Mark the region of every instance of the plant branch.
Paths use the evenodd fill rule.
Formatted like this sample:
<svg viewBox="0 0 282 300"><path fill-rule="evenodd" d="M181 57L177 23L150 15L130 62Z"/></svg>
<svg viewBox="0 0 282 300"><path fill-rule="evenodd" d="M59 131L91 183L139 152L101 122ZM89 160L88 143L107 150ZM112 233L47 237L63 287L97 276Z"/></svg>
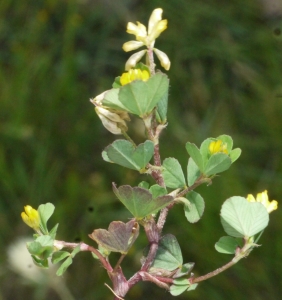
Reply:
<svg viewBox="0 0 282 300"><path fill-rule="evenodd" d="M207 275L200 276L196 278L191 277L193 278L188 279L191 284L197 283L208 279L215 276L229 268L235 264L236 264L236 261L232 260L230 262L223 266L213 271L206 274Z"/></svg>
<svg viewBox="0 0 282 300"><path fill-rule="evenodd" d="M104 267L108 272L112 272L113 270L112 266L110 264L105 258L98 250L93 247L86 244L82 242L83 243L70 243L68 242L55 240L54 243L54 247L59 248L57 249L68 248L73 249L78 246L80 246L80 251L89 251L93 253L97 256Z"/></svg>

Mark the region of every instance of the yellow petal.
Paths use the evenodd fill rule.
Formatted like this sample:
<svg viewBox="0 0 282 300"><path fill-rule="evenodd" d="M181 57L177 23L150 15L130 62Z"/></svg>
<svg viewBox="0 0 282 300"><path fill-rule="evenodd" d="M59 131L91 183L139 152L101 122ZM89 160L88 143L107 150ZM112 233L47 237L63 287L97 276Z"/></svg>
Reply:
<svg viewBox="0 0 282 300"><path fill-rule="evenodd" d="M160 62L162 66L165 70L169 70L170 68L171 63L168 57L164 52L159 50L159 49L154 48L153 50L157 56L160 61Z"/></svg>
<svg viewBox="0 0 282 300"><path fill-rule="evenodd" d="M22 218L25 223L30 227L36 230L38 230L39 229L40 219L38 211L32 208L32 207L28 205L24 207L25 212L22 212L21 215Z"/></svg>
<svg viewBox="0 0 282 300"><path fill-rule="evenodd" d="M268 212L269 213L278 208L278 202L275 200L269 201L268 195L266 189L264 192L258 193L256 199L255 199L253 195L249 194L246 199L250 202L258 202L264 205Z"/></svg>
<svg viewBox="0 0 282 300"><path fill-rule="evenodd" d="M276 200L272 200L269 204L267 208L268 213L269 213L277 209L278 207L278 202Z"/></svg>
<svg viewBox="0 0 282 300"><path fill-rule="evenodd" d="M142 50L130 56L125 65L125 70L127 71L134 67L135 67L135 66L139 60L143 57L146 52L146 50Z"/></svg>
<svg viewBox="0 0 282 300"><path fill-rule="evenodd" d="M246 199L248 200L246 201L252 202L256 202L256 201L253 195L252 194L248 194Z"/></svg>
<svg viewBox="0 0 282 300"><path fill-rule="evenodd" d="M147 36L147 32L146 28L142 23L138 22L137 21L137 25L131 22L130 21L127 25L127 33L135 35L137 40L144 38Z"/></svg>
<svg viewBox="0 0 282 300"><path fill-rule="evenodd" d="M131 41L124 43L122 47L122 49L126 52L128 52L139 48L144 45L144 43L140 41Z"/></svg>
<svg viewBox="0 0 282 300"><path fill-rule="evenodd" d="M162 15L163 11L161 8L158 8L154 10L151 15L148 23L148 34L150 35L154 26L162 19Z"/></svg>
<svg viewBox="0 0 282 300"><path fill-rule="evenodd" d="M161 21L156 24L155 25L152 29L151 33L149 35L149 39L152 43L156 38L158 38L161 33L167 28L167 24L168 22L166 19Z"/></svg>
<svg viewBox="0 0 282 300"><path fill-rule="evenodd" d="M131 69L127 72L123 73L120 79L120 81L121 85L125 85L135 80L141 80L146 81L149 79L150 75L148 71L147 70L135 69Z"/></svg>

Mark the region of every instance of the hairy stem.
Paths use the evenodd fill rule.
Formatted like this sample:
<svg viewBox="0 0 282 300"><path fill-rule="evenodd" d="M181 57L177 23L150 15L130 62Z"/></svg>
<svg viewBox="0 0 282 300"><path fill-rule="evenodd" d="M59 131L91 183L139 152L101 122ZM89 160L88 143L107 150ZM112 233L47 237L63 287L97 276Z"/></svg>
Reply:
<svg viewBox="0 0 282 300"><path fill-rule="evenodd" d="M110 264L105 258L98 250L93 247L86 244L82 242L83 243L72 243L61 241L55 240L54 243L54 247L59 248L57 249L68 248L73 249L77 247L78 246L80 246L80 251L88 251L93 253L97 256L104 267L108 272L112 272L113 270L112 266Z"/></svg>
<svg viewBox="0 0 282 300"><path fill-rule="evenodd" d="M190 278L189 281L192 284L197 283L208 279L215 276L229 268L235 264L236 264L236 261L232 260L230 262L223 266L213 271L206 274L207 275L200 276L196 278Z"/></svg>

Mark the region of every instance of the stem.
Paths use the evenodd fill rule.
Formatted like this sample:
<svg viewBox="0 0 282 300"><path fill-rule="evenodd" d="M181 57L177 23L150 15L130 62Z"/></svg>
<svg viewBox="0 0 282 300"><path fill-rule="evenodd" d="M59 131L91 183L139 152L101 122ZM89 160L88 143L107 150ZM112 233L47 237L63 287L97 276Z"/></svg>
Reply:
<svg viewBox="0 0 282 300"><path fill-rule="evenodd" d="M215 276L229 268L234 265L238 262L243 258L248 256L251 251L252 251L253 247L258 246L248 239L245 239L245 243L243 247L240 250L239 246L236 250L236 253L234 258L229 262L223 266L205 275L195 278L190 278L189 281L191 284L200 282L208 279Z"/></svg>
<svg viewBox="0 0 282 300"><path fill-rule="evenodd" d="M232 260L230 262L223 266L211 272L206 274L207 275L200 276L196 278L192 278L188 279L191 284L197 283L208 279L215 276L229 268L235 264L236 264L236 261Z"/></svg>
<svg viewBox="0 0 282 300"><path fill-rule="evenodd" d="M202 177L204 176L202 174L195 182L194 184L189 187L186 188L178 194L177 194L176 198L181 197L185 195L189 192L193 190L200 185L206 182L206 178Z"/></svg>
<svg viewBox="0 0 282 300"><path fill-rule="evenodd" d="M126 255L127 254L122 254L120 257L113 270L114 273L120 265Z"/></svg>
<svg viewBox="0 0 282 300"><path fill-rule="evenodd" d="M86 244L82 242L83 243L70 243L68 242L55 240L54 243L54 247L59 248L57 249L68 248L73 249L79 245L80 247L80 251L88 251L92 252L97 256L104 267L108 272L112 272L113 270L113 269L109 262L105 258L98 250L93 247Z"/></svg>
<svg viewBox="0 0 282 300"><path fill-rule="evenodd" d="M122 131L122 133L126 139L132 143L135 148L137 147L135 143L125 131Z"/></svg>
<svg viewBox="0 0 282 300"><path fill-rule="evenodd" d="M154 61L153 50L152 48L148 48L147 53L148 57L149 67L151 75L154 75L155 73L155 65Z"/></svg>

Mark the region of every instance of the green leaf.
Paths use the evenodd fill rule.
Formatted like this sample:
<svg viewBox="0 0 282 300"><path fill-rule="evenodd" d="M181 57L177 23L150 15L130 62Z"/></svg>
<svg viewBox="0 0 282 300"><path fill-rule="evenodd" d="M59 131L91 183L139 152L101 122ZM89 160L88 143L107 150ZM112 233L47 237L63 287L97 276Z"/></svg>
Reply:
<svg viewBox="0 0 282 300"><path fill-rule="evenodd" d="M195 144L193 144L189 142L187 142L186 145L186 149L188 153L200 170L202 173L204 170L204 164L201 152L200 151Z"/></svg>
<svg viewBox="0 0 282 300"><path fill-rule="evenodd" d="M150 186L148 182L143 181L139 183L138 186L139 187L146 189L149 189Z"/></svg>
<svg viewBox="0 0 282 300"><path fill-rule="evenodd" d="M46 259L53 253L54 249L53 243L54 241L49 235L45 235L43 236L39 236L35 241L27 243L27 248L30 253L30 254L38 256L41 259Z"/></svg>
<svg viewBox="0 0 282 300"><path fill-rule="evenodd" d="M190 157L188 161L187 170L187 176L188 186L192 186L199 177L201 174L200 170L192 158Z"/></svg>
<svg viewBox="0 0 282 300"><path fill-rule="evenodd" d="M165 124L167 120L167 116L168 98L168 90L157 104L156 114L157 120L160 124Z"/></svg>
<svg viewBox="0 0 282 300"><path fill-rule="evenodd" d="M48 269L49 267L49 263L47 258L43 259L36 257L38 256L32 255L31 256L35 265L42 268Z"/></svg>
<svg viewBox="0 0 282 300"><path fill-rule="evenodd" d="M214 175L218 173L222 172L226 170L230 167L232 162L230 158L227 154L221 153L216 153L211 156L208 161L204 171L205 175L208 176Z"/></svg>
<svg viewBox="0 0 282 300"><path fill-rule="evenodd" d="M164 161L162 166L163 168L162 172L166 186L172 188L181 188L186 186L184 173L183 172L181 166L176 158L166 158Z"/></svg>
<svg viewBox="0 0 282 300"><path fill-rule="evenodd" d="M212 141L217 140L213 138L207 138L207 139L203 141L200 147L200 151L202 156L204 166L206 166L206 165L208 161L211 156L211 154L209 150L209 146Z"/></svg>
<svg viewBox="0 0 282 300"><path fill-rule="evenodd" d="M157 104L164 96L168 90L169 81L166 75L162 73L157 73L151 77L145 82L141 80L137 80L130 83L120 88L119 95L119 100L128 111L133 114L137 115L142 118L149 114ZM105 103L103 100L103 104Z"/></svg>
<svg viewBox="0 0 282 300"><path fill-rule="evenodd" d="M112 85L113 88L118 88L122 87L121 83L120 82L120 77L122 76L117 76L119 77L116 77Z"/></svg>
<svg viewBox="0 0 282 300"><path fill-rule="evenodd" d="M81 249L80 245L79 245L75 247L71 253L71 257L74 258L76 254L80 252L81 250Z"/></svg>
<svg viewBox="0 0 282 300"><path fill-rule="evenodd" d="M111 161L122 166L126 167L130 169L137 170L139 171L145 167L152 157L154 152L154 146L153 142L148 140L141 144L136 148L133 145L133 144L126 140L117 140L105 148L104 152L107 154L102 157L107 157Z"/></svg>
<svg viewBox="0 0 282 300"><path fill-rule="evenodd" d="M265 207L261 203L257 202L249 202L244 197L235 196L226 200L222 206L221 211L221 222L226 233L231 236L236 237L251 237L255 235L264 229L268 225L269 219L269 215Z"/></svg>
<svg viewBox="0 0 282 300"><path fill-rule="evenodd" d="M201 217L202 216L204 211L205 205L204 201L201 195L193 191L190 191L186 196L190 203L190 205L185 204L184 207L185 216L190 223L194 223L198 221Z"/></svg>
<svg viewBox="0 0 282 300"><path fill-rule="evenodd" d="M158 197L163 196L167 194L167 192L166 188L159 186L161 185L156 184L154 185L152 185L149 190L151 193L154 199Z"/></svg>
<svg viewBox="0 0 282 300"><path fill-rule="evenodd" d="M127 111L126 107L123 105L119 99L119 93L120 89L118 88L114 88L105 93L104 98L102 101L103 106L114 109L118 110Z"/></svg>
<svg viewBox="0 0 282 300"><path fill-rule="evenodd" d="M233 149L230 153L230 158L233 164L233 162L234 162L240 157L241 153L242 152L240 148L235 148L237 149Z"/></svg>
<svg viewBox="0 0 282 300"><path fill-rule="evenodd" d="M228 153L230 153L233 147L233 141L231 137L231 136L223 134L223 135L218 136L216 139L213 140L220 140L227 145L227 149Z"/></svg>
<svg viewBox="0 0 282 300"><path fill-rule="evenodd" d="M40 218L40 227L42 231L44 234L48 234L47 223L47 222L53 213L55 208L55 206L51 203L45 203L47 204L42 204L38 207L38 211Z"/></svg>
<svg viewBox="0 0 282 300"><path fill-rule="evenodd" d="M192 284L188 287L187 291L191 291L196 289L198 285L198 283L194 283L196 284Z"/></svg>
<svg viewBox="0 0 282 300"><path fill-rule="evenodd" d="M228 254L235 254L235 252L238 246L241 246L242 243L239 242L239 239L234 238L230 236L223 236L225 237L221 237L217 243L215 244L215 248L219 253Z"/></svg>
<svg viewBox="0 0 282 300"><path fill-rule="evenodd" d="M136 219L141 219L148 215L155 213L161 209L169 204L174 198L169 195L158 197L154 199L152 195L148 190L138 187L133 188L128 185L121 186L117 189L115 185L113 185L113 190L118 198L132 214Z"/></svg>
<svg viewBox="0 0 282 300"><path fill-rule="evenodd" d="M177 296L181 294L187 290L189 286L189 282L188 284L179 285L173 284L170 286L169 292L170 292L172 296ZM186 280L188 281L187 278Z"/></svg>
<svg viewBox="0 0 282 300"><path fill-rule="evenodd" d="M57 276L60 276L64 274L67 269L72 263L73 261L71 257L69 256L62 264L59 268L56 273Z"/></svg>
<svg viewBox="0 0 282 300"><path fill-rule="evenodd" d="M173 278L177 278L188 275L192 270L195 264L196 263L185 263L187 264L183 264L177 271L173 276Z"/></svg>
<svg viewBox="0 0 282 300"><path fill-rule="evenodd" d="M183 260L181 250L176 238L172 235L170 234L166 234L168 235L164 235L160 241L156 256L154 261L151 267L155 269L162 269L170 271L172 271L182 266Z"/></svg>
<svg viewBox="0 0 282 300"><path fill-rule="evenodd" d="M59 224L57 224L50 230L49 234L52 239L55 239L56 237L56 235L58 227Z"/></svg>
<svg viewBox="0 0 282 300"><path fill-rule="evenodd" d="M102 157L104 161L111 163L113 163L108 157L107 153L104 149L102 152Z"/></svg>
<svg viewBox="0 0 282 300"><path fill-rule="evenodd" d="M51 260L53 264L55 264L59 262L69 256L70 256L70 253L66 251L56 251L58 252L54 252L52 256L52 259Z"/></svg>
<svg viewBox="0 0 282 300"><path fill-rule="evenodd" d="M181 286L186 285L190 285L190 283L188 279L186 278L179 278L174 280L173 279L173 284Z"/></svg>
<svg viewBox="0 0 282 300"><path fill-rule="evenodd" d="M89 237L96 241L98 245L109 251L115 252L119 252L123 254L126 254L138 236L139 232L139 224L133 219L126 223L119 221L114 221L110 223L108 230L102 229L98 229L94 230L92 234L89 234Z"/></svg>

